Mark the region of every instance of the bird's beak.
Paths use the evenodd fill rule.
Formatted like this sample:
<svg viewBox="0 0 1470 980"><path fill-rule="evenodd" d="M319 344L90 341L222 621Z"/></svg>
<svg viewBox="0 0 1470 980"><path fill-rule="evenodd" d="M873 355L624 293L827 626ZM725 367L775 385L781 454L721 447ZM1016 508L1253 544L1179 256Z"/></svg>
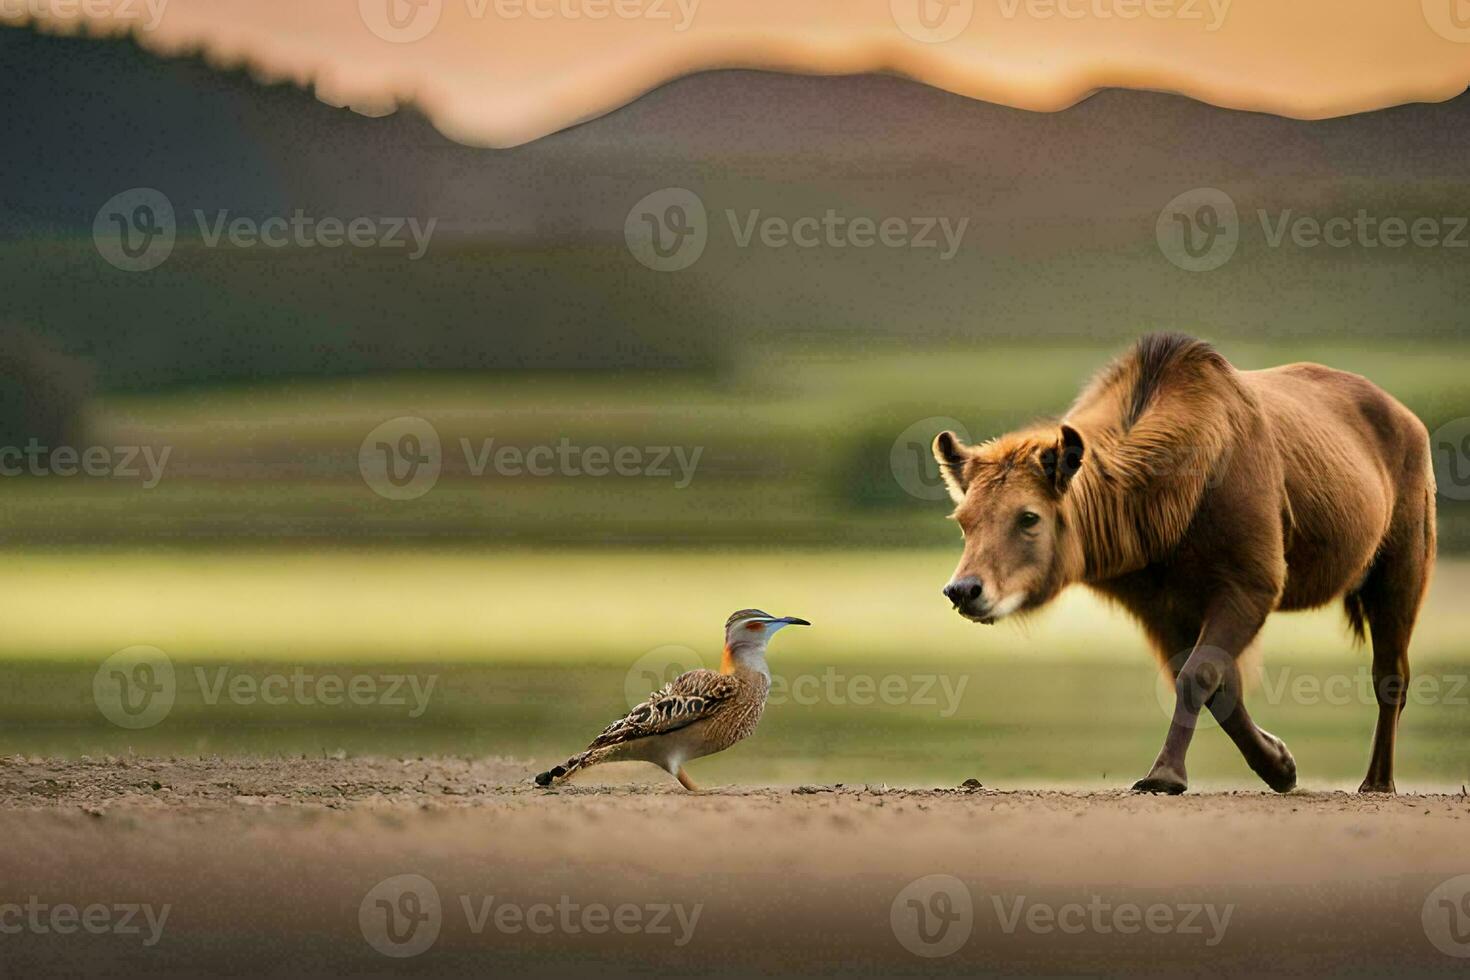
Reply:
<svg viewBox="0 0 1470 980"><path fill-rule="evenodd" d="M782 617L774 619L774 622L789 625L800 625L809 626L812 624L809 621L795 617Z"/></svg>

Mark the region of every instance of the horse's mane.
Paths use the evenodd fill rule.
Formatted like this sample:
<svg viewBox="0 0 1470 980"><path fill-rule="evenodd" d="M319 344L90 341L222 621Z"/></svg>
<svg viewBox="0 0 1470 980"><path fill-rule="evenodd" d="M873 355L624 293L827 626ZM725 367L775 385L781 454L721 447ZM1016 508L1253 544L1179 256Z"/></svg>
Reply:
<svg viewBox="0 0 1470 980"><path fill-rule="evenodd" d="M1063 498L1063 517L1078 535L1088 579L1107 577L1139 568L1168 556L1188 529L1208 488L1213 485L1235 449L1255 402L1227 361L1210 344L1178 333L1147 334L1127 353L1102 370L1080 394L1063 420L1081 433L1087 450L1083 463Z"/></svg>

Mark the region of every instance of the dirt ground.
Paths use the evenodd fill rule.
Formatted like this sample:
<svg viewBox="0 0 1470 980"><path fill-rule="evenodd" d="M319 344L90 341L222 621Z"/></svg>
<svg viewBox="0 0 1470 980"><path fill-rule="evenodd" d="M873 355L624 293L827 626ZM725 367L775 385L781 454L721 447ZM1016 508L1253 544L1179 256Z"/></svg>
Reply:
<svg viewBox="0 0 1470 980"><path fill-rule="evenodd" d="M561 975L596 970L600 975L834 975L1240 973L1463 973L1470 953L1470 876L1470 821L1470 798L1462 795L1378 797L1244 792L1163 798L1107 793L1005 791L982 787L904 791L879 786L728 788L691 795L665 785L577 786L546 792L529 785L530 765L514 760L230 759L61 760L0 760L0 950L8 977L89 971L101 975Z"/></svg>

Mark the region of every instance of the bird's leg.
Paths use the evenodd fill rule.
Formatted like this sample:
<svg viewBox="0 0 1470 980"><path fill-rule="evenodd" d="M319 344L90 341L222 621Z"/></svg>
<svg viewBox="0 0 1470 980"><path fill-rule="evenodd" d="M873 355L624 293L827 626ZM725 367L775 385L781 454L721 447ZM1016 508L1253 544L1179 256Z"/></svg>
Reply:
<svg viewBox="0 0 1470 980"><path fill-rule="evenodd" d="M675 774L682 787L691 792L700 792L699 788L693 782L683 767L679 766Z"/></svg>

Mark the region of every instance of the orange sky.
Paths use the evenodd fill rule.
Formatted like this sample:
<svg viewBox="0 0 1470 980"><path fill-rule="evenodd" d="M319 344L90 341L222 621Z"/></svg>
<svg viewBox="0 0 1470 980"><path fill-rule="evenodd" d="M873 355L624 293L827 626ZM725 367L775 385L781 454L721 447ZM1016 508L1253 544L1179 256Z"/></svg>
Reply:
<svg viewBox="0 0 1470 980"><path fill-rule="evenodd" d="M200 51L220 66L247 65L264 80L288 79L313 87L322 100L374 115L414 102L450 137L473 145L513 146L609 111L674 77L708 68L745 67L812 73L896 72L966 96L1033 110L1060 110L1104 86L1176 91L1212 104L1306 118L1341 115L1412 101L1440 101L1461 94L1470 80L1470 0L0 0L0 23L37 22L51 30L131 31L146 48L164 54Z"/></svg>

